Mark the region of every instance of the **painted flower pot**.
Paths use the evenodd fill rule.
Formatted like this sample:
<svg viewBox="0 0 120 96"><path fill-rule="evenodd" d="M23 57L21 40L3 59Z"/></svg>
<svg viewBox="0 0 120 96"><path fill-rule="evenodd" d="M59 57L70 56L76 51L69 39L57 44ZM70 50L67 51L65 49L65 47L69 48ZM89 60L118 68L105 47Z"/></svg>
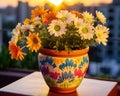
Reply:
<svg viewBox="0 0 120 96"><path fill-rule="evenodd" d="M88 68L89 63L89 59L88 54L89 48L87 48L80 50L76 50L69 53L65 51L59 51L47 49L42 48L44 49L40 49L40 52L38 56L39 66L43 76L45 80L51 91L62 93L67 93L74 92L78 86L79 86L85 75Z"/></svg>

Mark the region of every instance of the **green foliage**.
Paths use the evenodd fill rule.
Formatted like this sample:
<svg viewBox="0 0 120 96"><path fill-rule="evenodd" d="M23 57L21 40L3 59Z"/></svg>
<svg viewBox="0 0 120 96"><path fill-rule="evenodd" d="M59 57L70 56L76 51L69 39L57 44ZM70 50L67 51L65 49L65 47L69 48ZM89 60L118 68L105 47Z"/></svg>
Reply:
<svg viewBox="0 0 120 96"><path fill-rule="evenodd" d="M94 39L94 38L90 40L83 40L80 38L80 34L76 31L79 29L75 28L75 26L73 25L68 25L67 27L68 31L67 29L66 34L60 35L62 36L57 37L54 35L50 35L48 31L47 33L47 30L43 29L40 29L38 32L42 42L42 47L50 49L61 50L65 50L69 52L69 51L73 50L82 49L86 48L86 46L95 46L96 44L95 40Z"/></svg>
<svg viewBox="0 0 120 96"><path fill-rule="evenodd" d="M38 70L38 68L37 55L39 54L35 53L27 52L28 56L27 54L23 61L12 60L10 57L9 51L7 47L4 45L2 46L2 50L0 54L0 69L11 68L19 68L24 69L22 68L27 69L31 69L35 70L33 69Z"/></svg>
<svg viewBox="0 0 120 96"><path fill-rule="evenodd" d="M97 76L97 77L110 79L112 78L110 75L106 74L101 74Z"/></svg>
<svg viewBox="0 0 120 96"><path fill-rule="evenodd" d="M100 69L102 73L106 74L110 74L111 70L110 68L106 67L101 67Z"/></svg>
<svg viewBox="0 0 120 96"><path fill-rule="evenodd" d="M21 68L29 69L33 69L38 70L38 59L37 61L38 57L37 59L38 54L37 53L33 53L28 51L26 57L21 61L19 61L21 66Z"/></svg>
<svg viewBox="0 0 120 96"><path fill-rule="evenodd" d="M119 77L116 79L120 81L120 77Z"/></svg>
<svg viewBox="0 0 120 96"><path fill-rule="evenodd" d="M79 78L81 79L75 79L71 82L68 82L67 80L63 82L60 86L63 87L67 88L67 87L75 85L79 85L81 82L83 78Z"/></svg>
<svg viewBox="0 0 120 96"><path fill-rule="evenodd" d="M4 44L2 47L2 50L0 54L0 68L5 68L12 67L16 67L18 65L16 63L18 62L15 60L11 60L8 49ZM15 65L14 66L14 64L15 64Z"/></svg>

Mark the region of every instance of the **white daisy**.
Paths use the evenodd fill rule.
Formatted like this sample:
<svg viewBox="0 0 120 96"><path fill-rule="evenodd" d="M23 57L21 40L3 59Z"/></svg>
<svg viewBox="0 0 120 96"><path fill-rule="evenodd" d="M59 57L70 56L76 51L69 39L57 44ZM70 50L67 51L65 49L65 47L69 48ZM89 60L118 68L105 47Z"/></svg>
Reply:
<svg viewBox="0 0 120 96"><path fill-rule="evenodd" d="M102 12L98 11L96 11L96 15L98 20L103 24L107 23L106 22L106 18L103 14Z"/></svg>
<svg viewBox="0 0 120 96"><path fill-rule="evenodd" d="M18 23L16 27L16 29L20 30L21 28L21 23Z"/></svg>
<svg viewBox="0 0 120 96"><path fill-rule="evenodd" d="M13 35L19 35L21 30L21 23L18 23L16 27L16 28L13 29L12 32Z"/></svg>
<svg viewBox="0 0 120 96"><path fill-rule="evenodd" d="M92 24L94 21L94 17L90 12L89 14L86 10L86 12L83 12L83 18L86 23L88 23Z"/></svg>
<svg viewBox="0 0 120 96"><path fill-rule="evenodd" d="M18 23L16 27L16 29L15 27L12 31L12 35L13 35L11 40L16 43L17 43L18 39L20 36L21 27L21 23Z"/></svg>
<svg viewBox="0 0 120 96"><path fill-rule="evenodd" d="M50 31L50 35L54 35L53 34L57 37L63 35L61 34L65 34L66 28L65 29L66 26L62 21L58 20L54 20L49 24L48 31L49 33Z"/></svg>
<svg viewBox="0 0 120 96"><path fill-rule="evenodd" d="M84 23L81 27L80 25L79 32L80 35L82 40L88 39L89 40L93 38L94 34L94 27L92 26L88 23Z"/></svg>
<svg viewBox="0 0 120 96"><path fill-rule="evenodd" d="M60 19L64 22L68 24L73 21L75 21L73 20L77 17L75 15L70 12L69 12L66 10L60 10L62 11L58 12L59 13L55 16Z"/></svg>
<svg viewBox="0 0 120 96"><path fill-rule="evenodd" d="M75 18L74 23L75 27L78 28L82 25L83 25L83 19L77 18Z"/></svg>
<svg viewBox="0 0 120 96"><path fill-rule="evenodd" d="M37 16L37 17L34 18L34 21L41 21L41 18Z"/></svg>
<svg viewBox="0 0 120 96"><path fill-rule="evenodd" d="M100 25L97 25L95 29L96 41L97 42L100 44L101 42L104 46L105 45L107 44L107 40L109 32L109 29L104 26Z"/></svg>
<svg viewBox="0 0 120 96"><path fill-rule="evenodd" d="M11 41L12 41L16 44L18 42L19 36L12 36Z"/></svg>
<svg viewBox="0 0 120 96"><path fill-rule="evenodd" d="M15 28L15 29L12 30L12 35L15 36L19 36L20 34L20 30L19 30Z"/></svg>
<svg viewBox="0 0 120 96"><path fill-rule="evenodd" d="M34 31L34 26L32 25L27 25L29 24L25 25L22 25L21 30L23 32L30 31Z"/></svg>
<svg viewBox="0 0 120 96"><path fill-rule="evenodd" d="M42 24L41 19L40 17L35 17L34 20L33 24L37 25L38 24Z"/></svg>
<svg viewBox="0 0 120 96"><path fill-rule="evenodd" d="M40 17L36 17L35 16L34 21L32 24L35 29L37 25L38 29L39 28L43 27L42 26L41 18Z"/></svg>

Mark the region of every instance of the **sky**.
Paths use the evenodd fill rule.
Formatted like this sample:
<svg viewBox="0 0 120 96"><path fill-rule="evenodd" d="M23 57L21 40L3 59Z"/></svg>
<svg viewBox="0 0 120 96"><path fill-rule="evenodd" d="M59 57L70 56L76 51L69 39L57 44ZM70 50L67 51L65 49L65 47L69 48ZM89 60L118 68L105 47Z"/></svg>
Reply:
<svg viewBox="0 0 120 96"><path fill-rule="evenodd" d="M86 5L90 5L90 4L96 4L96 5L100 3L111 3L112 2L112 0L64 0L64 1L71 2L71 3L69 3L69 4L74 4L74 3L77 3L81 1L84 2ZM0 6L2 8L2 7L6 7L6 6L14 6L14 7L17 6L18 3L18 0L0 0ZM40 3L40 4L46 1L48 1L48 0L19 0L19 1L24 1L25 2L25 1L28 1L30 3L30 5L33 5L33 4L36 5L35 3L37 3L37 4ZM68 4L68 3L67 4Z"/></svg>
<svg viewBox="0 0 120 96"><path fill-rule="evenodd" d="M16 6L17 4L17 0L0 0L0 7L5 7L9 5Z"/></svg>

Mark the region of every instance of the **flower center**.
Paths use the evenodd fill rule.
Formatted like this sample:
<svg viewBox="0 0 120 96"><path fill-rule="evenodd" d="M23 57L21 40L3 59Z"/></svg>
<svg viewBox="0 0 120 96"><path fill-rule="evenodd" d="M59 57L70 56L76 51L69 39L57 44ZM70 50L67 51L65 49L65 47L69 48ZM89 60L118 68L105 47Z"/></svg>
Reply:
<svg viewBox="0 0 120 96"><path fill-rule="evenodd" d="M83 28L82 29L83 34L84 33L88 33L88 29L85 27Z"/></svg>
<svg viewBox="0 0 120 96"><path fill-rule="evenodd" d="M52 16L50 19L49 17L49 21L52 21L53 20Z"/></svg>
<svg viewBox="0 0 120 96"><path fill-rule="evenodd" d="M87 20L85 21L90 22L91 19L89 17L85 19Z"/></svg>
<svg viewBox="0 0 120 96"><path fill-rule="evenodd" d="M56 30L54 31L59 31L61 27L59 25L55 25L54 29Z"/></svg>
<svg viewBox="0 0 120 96"><path fill-rule="evenodd" d="M101 39L102 35L100 33L97 35L99 39L100 37Z"/></svg>
<svg viewBox="0 0 120 96"><path fill-rule="evenodd" d="M68 19L66 17L62 17L61 19L62 21L66 21Z"/></svg>
<svg viewBox="0 0 120 96"><path fill-rule="evenodd" d="M33 41L36 45L38 43L38 39L37 38L33 38Z"/></svg>

